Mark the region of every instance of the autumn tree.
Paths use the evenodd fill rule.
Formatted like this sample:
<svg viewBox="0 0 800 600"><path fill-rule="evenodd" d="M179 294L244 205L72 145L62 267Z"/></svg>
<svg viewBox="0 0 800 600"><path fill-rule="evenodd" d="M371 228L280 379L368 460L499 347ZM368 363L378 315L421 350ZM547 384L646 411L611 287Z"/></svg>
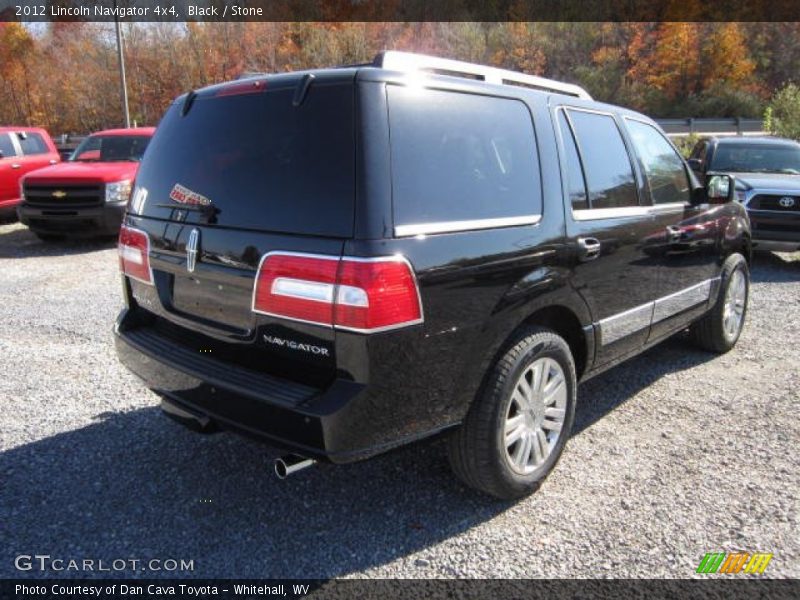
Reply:
<svg viewBox="0 0 800 600"><path fill-rule="evenodd" d="M652 54L641 63L634 71L637 75L643 76L645 81L671 100L698 92L700 88L700 45L698 37L698 25L694 23L676 22L666 22L659 25L655 33L655 41Z"/></svg>
<svg viewBox="0 0 800 600"><path fill-rule="evenodd" d="M725 23L714 27L704 41L702 55L703 64L702 75L702 84L705 89L710 88L716 84L724 84L751 89L755 87L754 74L756 65L749 55L745 38L742 31L737 23Z"/></svg>
<svg viewBox="0 0 800 600"><path fill-rule="evenodd" d="M122 23L121 28L124 40L131 118L140 125L155 125L173 98L190 90L239 77L243 72L278 72L370 61L377 52L388 49L412 51L509 68L582 85L597 99L629 106L655 116L748 116L761 113L770 91L800 77L800 23L710 23L666 22L655 23L511 22L349 22L354 10L351 0L328 2L326 18L343 20L320 22L291 21L290 11L285 22L254 22ZM122 124L122 117L113 23L62 22L31 28L15 23L0 23L0 123L43 125L55 133L81 133ZM704 5L698 1L673 0L664 16L702 10ZM525 2L512 5L523 12L510 16L525 19ZM408 0L386 0L402 8Z"/></svg>
<svg viewBox="0 0 800 600"><path fill-rule="evenodd" d="M18 23L0 23L0 79L2 83L2 92L3 101L13 108L13 119L16 124L31 124L37 115L34 94L30 81L29 72L35 62L35 49L33 40L25 27Z"/></svg>

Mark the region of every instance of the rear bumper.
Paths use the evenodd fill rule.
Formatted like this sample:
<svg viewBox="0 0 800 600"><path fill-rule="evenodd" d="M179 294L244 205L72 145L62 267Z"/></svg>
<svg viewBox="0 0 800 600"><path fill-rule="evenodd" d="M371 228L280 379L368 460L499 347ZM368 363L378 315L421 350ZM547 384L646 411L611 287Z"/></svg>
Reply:
<svg viewBox="0 0 800 600"><path fill-rule="evenodd" d="M212 430L217 426L261 439L274 445L310 458L337 463L355 462L436 433L446 427L420 432L403 431L387 414L396 398L387 395L376 399L367 385L339 378L324 389L317 389L291 381L239 368L205 357L201 360L185 354L180 347L170 347L167 340L148 339L146 328L137 328L132 312L126 308L119 316L114 331L117 354L122 363L145 382L147 386L167 400L164 407L171 416L191 426L193 421L202 430Z"/></svg>
<svg viewBox="0 0 800 600"><path fill-rule="evenodd" d="M76 208L66 207L62 209L42 208L33 207L23 203L17 207L18 219L33 231L41 233L65 235L75 237L81 237L99 235L114 235L118 234L125 210L125 205L107 205L89 208Z"/></svg>
<svg viewBox="0 0 800 600"><path fill-rule="evenodd" d="M748 210L752 231L754 246L758 249L781 250L790 251L800 249L800 211L784 211L780 212L768 211Z"/></svg>

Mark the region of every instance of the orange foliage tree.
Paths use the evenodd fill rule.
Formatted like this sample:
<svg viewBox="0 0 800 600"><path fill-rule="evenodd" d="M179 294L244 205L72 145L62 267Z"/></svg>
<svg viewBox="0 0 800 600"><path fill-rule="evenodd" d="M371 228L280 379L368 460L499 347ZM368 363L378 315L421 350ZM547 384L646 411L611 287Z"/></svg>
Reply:
<svg viewBox="0 0 800 600"><path fill-rule="evenodd" d="M703 111L751 109L757 111L772 90L798 77L796 65L800 58L800 26L795 23L526 23L285 22L207 23L123 23L131 117L139 124L156 124L171 100L189 90L237 77L246 72L272 72L366 62L381 50L394 48L495 65L582 84L598 99L619 103L653 114L676 113L685 116L703 116ZM112 24L70 22L29 27L15 23L0 23L0 124L32 124L46 126L53 133L79 133L122 124L114 30ZM327 18L350 18L353 3L339 0L329 4ZM734 94L737 104L705 103L701 101ZM402 0L387 0L400 6Z"/></svg>

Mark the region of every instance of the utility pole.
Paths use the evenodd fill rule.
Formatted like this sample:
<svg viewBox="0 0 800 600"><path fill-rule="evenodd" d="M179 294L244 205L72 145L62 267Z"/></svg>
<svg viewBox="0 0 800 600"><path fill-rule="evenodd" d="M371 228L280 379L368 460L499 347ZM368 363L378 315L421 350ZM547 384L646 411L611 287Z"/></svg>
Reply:
<svg viewBox="0 0 800 600"><path fill-rule="evenodd" d="M117 48L119 70L120 74L120 79L122 106L124 115L125 127L130 128L130 119L126 79L124 57L123 41L119 19L116 15L117 2L114 0L115 16L115 24Z"/></svg>

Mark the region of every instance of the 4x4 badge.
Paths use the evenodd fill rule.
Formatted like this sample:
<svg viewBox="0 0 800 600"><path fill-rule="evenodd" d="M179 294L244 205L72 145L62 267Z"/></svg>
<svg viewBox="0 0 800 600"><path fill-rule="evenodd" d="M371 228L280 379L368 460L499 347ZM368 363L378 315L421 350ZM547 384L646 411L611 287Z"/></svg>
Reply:
<svg viewBox="0 0 800 600"><path fill-rule="evenodd" d="M782 197L779 201L780 206L784 208L790 208L794 206L795 204L795 198L788 196L784 197Z"/></svg>
<svg viewBox="0 0 800 600"><path fill-rule="evenodd" d="M194 272L198 253L200 233L198 229L193 229L190 233L186 246L187 260L187 269L189 273Z"/></svg>

